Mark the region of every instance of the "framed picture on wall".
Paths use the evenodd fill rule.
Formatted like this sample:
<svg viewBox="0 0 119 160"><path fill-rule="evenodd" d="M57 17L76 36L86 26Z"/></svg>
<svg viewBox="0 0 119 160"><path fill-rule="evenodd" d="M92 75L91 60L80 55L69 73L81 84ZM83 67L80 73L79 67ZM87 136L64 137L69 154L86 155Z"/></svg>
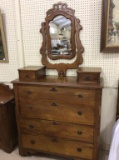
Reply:
<svg viewBox="0 0 119 160"><path fill-rule="evenodd" d="M3 26L2 17L1 10L0 12L0 63L7 63L8 61L8 56L6 44L4 30Z"/></svg>
<svg viewBox="0 0 119 160"><path fill-rule="evenodd" d="M101 39L101 52L111 52L113 53L118 52L119 54L119 0L103 0L102 13L102 22Z"/></svg>

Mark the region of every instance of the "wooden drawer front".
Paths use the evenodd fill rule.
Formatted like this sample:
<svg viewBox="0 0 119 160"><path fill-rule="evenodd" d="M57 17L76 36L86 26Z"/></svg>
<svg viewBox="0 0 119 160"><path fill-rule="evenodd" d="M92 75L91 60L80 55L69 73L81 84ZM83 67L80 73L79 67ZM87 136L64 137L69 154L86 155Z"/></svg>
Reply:
<svg viewBox="0 0 119 160"><path fill-rule="evenodd" d="M91 144L79 143L81 142L66 141L61 139L59 140L50 138L43 136L37 136L27 135L23 134L22 137L22 144L23 148L33 149L35 150L47 152L49 153L49 152L51 153L63 155L70 156L80 157L81 158L92 159L92 146Z"/></svg>
<svg viewBox="0 0 119 160"><path fill-rule="evenodd" d="M73 88L63 87L59 87L43 86L22 86L24 85L18 87L18 89L19 97L24 98L26 98L31 100L46 99L44 100L48 99L52 99L69 100L73 102L71 103L74 103L93 105L95 104L95 90L88 90Z"/></svg>
<svg viewBox="0 0 119 160"><path fill-rule="evenodd" d="M21 129L23 133L30 134L28 133L35 135L42 134L42 135L58 137L72 139L78 140L91 143L93 142L93 128L91 127L80 125L73 124L67 123L63 123L54 121L40 120L35 120L22 118L20 121L20 123Z"/></svg>
<svg viewBox="0 0 119 160"><path fill-rule="evenodd" d="M41 100L41 99L38 101L31 102L27 101L23 101L23 99L20 103L20 112L23 118L24 117L38 118L42 119L53 120L65 122L69 122L76 123L92 125L94 124L94 108L92 108L88 106L81 106L83 105L76 106L72 104L66 104L62 102L59 100L54 100L56 101L50 100Z"/></svg>
<svg viewBox="0 0 119 160"><path fill-rule="evenodd" d="M36 76L34 72L29 72L25 71L27 72L23 71L19 71L19 79L22 80L35 80L36 78Z"/></svg>
<svg viewBox="0 0 119 160"><path fill-rule="evenodd" d="M100 79L100 74L96 74L86 73L82 73L84 74L79 74L78 78L78 82L83 83L98 83Z"/></svg>

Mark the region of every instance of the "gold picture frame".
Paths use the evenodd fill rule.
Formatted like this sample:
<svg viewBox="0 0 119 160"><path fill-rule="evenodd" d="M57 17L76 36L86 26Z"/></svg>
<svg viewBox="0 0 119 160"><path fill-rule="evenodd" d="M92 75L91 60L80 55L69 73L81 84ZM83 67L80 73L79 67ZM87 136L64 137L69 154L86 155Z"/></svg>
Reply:
<svg viewBox="0 0 119 160"><path fill-rule="evenodd" d="M4 31L2 19L1 9L0 12L0 63L8 63L9 62L8 59L8 54L6 44Z"/></svg>
<svg viewBox="0 0 119 160"><path fill-rule="evenodd" d="M119 53L119 0L103 0L102 17L102 23L101 40L101 52L108 52L115 53L115 52Z"/></svg>

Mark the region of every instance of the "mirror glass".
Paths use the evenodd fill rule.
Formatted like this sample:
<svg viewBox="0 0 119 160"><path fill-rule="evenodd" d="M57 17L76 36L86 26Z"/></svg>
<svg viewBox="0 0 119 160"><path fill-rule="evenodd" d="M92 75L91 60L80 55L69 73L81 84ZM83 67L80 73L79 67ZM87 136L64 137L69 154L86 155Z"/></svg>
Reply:
<svg viewBox="0 0 119 160"><path fill-rule="evenodd" d="M50 27L49 32L50 30L51 46L51 55L55 56L58 55L71 55L72 51L71 53L71 20L64 17L65 16L60 15L58 16L57 16L51 21L50 21L49 25Z"/></svg>
<svg viewBox="0 0 119 160"><path fill-rule="evenodd" d="M2 37L1 30L0 31L0 60L5 60L5 55L3 45L2 41Z"/></svg>
<svg viewBox="0 0 119 160"><path fill-rule="evenodd" d="M5 38L3 25L2 20L2 16L0 11L0 63L8 63L8 55L7 51Z"/></svg>

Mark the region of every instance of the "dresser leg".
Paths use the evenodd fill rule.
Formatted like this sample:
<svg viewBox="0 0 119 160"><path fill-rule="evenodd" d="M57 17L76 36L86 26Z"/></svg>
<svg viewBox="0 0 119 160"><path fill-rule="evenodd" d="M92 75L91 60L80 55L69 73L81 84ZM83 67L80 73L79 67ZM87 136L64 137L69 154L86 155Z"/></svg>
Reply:
<svg viewBox="0 0 119 160"><path fill-rule="evenodd" d="M19 151L19 155L24 156L25 156L29 155L27 151L23 149L20 148Z"/></svg>

